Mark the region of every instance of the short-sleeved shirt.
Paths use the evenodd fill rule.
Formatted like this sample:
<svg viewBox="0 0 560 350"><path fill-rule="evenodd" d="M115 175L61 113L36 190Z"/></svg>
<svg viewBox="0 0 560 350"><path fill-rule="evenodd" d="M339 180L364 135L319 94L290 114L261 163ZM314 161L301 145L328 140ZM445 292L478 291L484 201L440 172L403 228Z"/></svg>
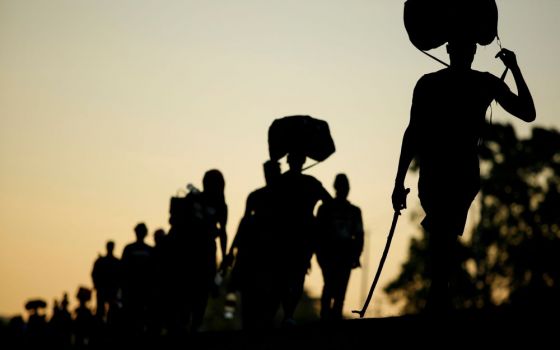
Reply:
<svg viewBox="0 0 560 350"><path fill-rule="evenodd" d="M294 264L294 268L306 269L312 254L316 225L314 213L315 207L320 200L331 197L319 181L311 176L289 171L279 178L271 188L271 199L273 203L273 213L270 217L271 221L271 233L275 242L273 249L280 259Z"/></svg>
<svg viewBox="0 0 560 350"><path fill-rule="evenodd" d="M416 158L419 164L419 195L425 211L442 206L458 208L465 213L458 216L460 222L478 191L480 184L480 176L478 154L478 145L482 136L487 109L500 91L508 88L501 80L489 73L472 70L456 71L449 68L425 75L419 80L415 88L411 111L410 127L416 141ZM462 224L456 224L456 227L464 225L464 219Z"/></svg>

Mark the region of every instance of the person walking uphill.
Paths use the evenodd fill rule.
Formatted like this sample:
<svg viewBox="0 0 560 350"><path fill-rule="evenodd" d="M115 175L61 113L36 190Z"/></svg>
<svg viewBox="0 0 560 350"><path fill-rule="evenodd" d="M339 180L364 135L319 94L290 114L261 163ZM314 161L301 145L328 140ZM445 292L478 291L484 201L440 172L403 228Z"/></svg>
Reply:
<svg viewBox="0 0 560 350"><path fill-rule="evenodd" d="M277 276L270 273L271 267L274 263L270 261L270 251L274 245L274 235L272 234L274 223L272 219L275 204L272 197L272 189L281 174L279 162L269 160L263 164L266 186L257 189L249 194L246 201L246 209L231 247L229 255L224 261L222 268L231 266L235 259L235 264L231 273L230 283L228 287L230 294L238 290L241 294L241 314L244 329L262 329L271 327L281 299L276 283Z"/></svg>
<svg viewBox="0 0 560 350"><path fill-rule="evenodd" d="M217 253L216 239L219 238L222 256L227 257L227 238L226 229L228 210L224 195L225 181L222 174L219 170L213 169L205 173L203 179L203 192L193 189L183 200L178 213L172 213L169 221L172 225L169 235L173 246L172 251L173 273L172 289L174 289L174 302L179 303L177 308L181 314L177 315L179 326L192 331L196 331L201 327L203 320L209 296L214 286L214 279L217 272L216 251Z"/></svg>
<svg viewBox="0 0 560 350"><path fill-rule="evenodd" d="M480 176L478 156L478 145L485 122L485 112L494 99L509 113L526 122L534 121L536 114L534 104L513 52L503 49L497 55L511 71L515 80L518 94L513 94L504 82L490 73L473 70L471 66L476 52L476 42L467 36L458 35L448 40L447 49L451 63L448 68L425 75L418 81L414 90L409 124L404 134L392 200L395 211L406 208L406 190L404 185L406 173L413 158L417 160L419 167L418 191L421 204L426 214L422 224L428 234L429 253L428 266L432 281L428 301L427 309L439 315L447 313L451 308L451 297L449 289L449 281L454 249L458 236L462 235L468 210L479 189Z"/></svg>
<svg viewBox="0 0 560 350"><path fill-rule="evenodd" d="M144 223L138 223L134 228L136 241L125 246L121 257L122 279L122 292L123 310L125 314L126 322L126 327L130 334L137 335L145 333L147 329L149 321L148 316L150 302L153 294L153 247L144 242L149 231Z"/></svg>
<svg viewBox="0 0 560 350"><path fill-rule="evenodd" d="M347 287L350 275L352 269L360 266L359 260L363 248L364 236L361 210L347 200L350 188L348 177L344 174L338 174L335 179L334 185L336 192L334 200L323 204L318 211L317 218L318 224L317 259L322 271L324 283L321 300L321 319L326 320L342 320L342 311Z"/></svg>
<svg viewBox="0 0 560 350"><path fill-rule="evenodd" d="M327 202L333 199L319 181L312 176L301 174L307 157L317 162L313 166L325 160L335 152L335 145L327 122L307 115L293 115L274 120L268 131L269 154L272 161L277 161L286 155L289 168L271 187L270 197L273 208L271 215L271 234L276 244L271 244L270 257L272 274L277 276L277 294L281 300L284 312L284 326L294 325L293 315L302 293L306 273L309 268L316 237L316 219L314 215L314 209L318 201Z"/></svg>
<svg viewBox="0 0 560 350"><path fill-rule="evenodd" d="M275 221L275 234L278 244L274 248L279 258L270 260L280 261L283 266L278 266L277 276L281 281L281 291L284 314L284 321L286 325L293 324L293 315L301 297L306 273L310 266L310 260L313 254L314 242L316 234L316 220L313 212L318 201L328 202L333 199L318 180L309 175L302 174L302 169L307 157L301 153L293 152L288 154L287 161L289 165L289 171L285 172L271 188L273 192L272 196L275 201L276 212L273 216Z"/></svg>
<svg viewBox="0 0 560 350"><path fill-rule="evenodd" d="M112 310L116 305L118 291L121 286L121 263L119 259L115 257L113 253L115 245L113 241L108 241L106 244L107 255L103 256L99 256L95 262L91 274L94 287L96 290L96 317L101 320L108 322L105 318L112 314Z"/></svg>

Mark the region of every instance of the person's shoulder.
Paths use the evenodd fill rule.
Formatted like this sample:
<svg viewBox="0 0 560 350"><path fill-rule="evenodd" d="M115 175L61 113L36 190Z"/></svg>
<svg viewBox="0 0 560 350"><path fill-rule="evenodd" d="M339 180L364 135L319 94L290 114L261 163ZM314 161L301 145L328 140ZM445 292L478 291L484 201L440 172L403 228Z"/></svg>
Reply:
<svg viewBox="0 0 560 350"><path fill-rule="evenodd" d="M443 77L447 76L449 70L448 68L444 68L433 72L427 73L423 75L419 78L418 83L424 83L440 79Z"/></svg>
<svg viewBox="0 0 560 350"><path fill-rule="evenodd" d="M492 74L488 72L484 71L480 71L472 70L481 85L488 87L495 92L506 89L508 88L504 81Z"/></svg>
<svg viewBox="0 0 560 350"><path fill-rule="evenodd" d="M311 175L305 174L301 174L301 178L305 181L317 184L321 184L321 182L313 176Z"/></svg>
<svg viewBox="0 0 560 350"><path fill-rule="evenodd" d="M433 72L427 73L421 76L418 80L416 84L415 89L418 90L428 86L431 86L435 84L445 78L447 74L447 69L443 69Z"/></svg>
<svg viewBox="0 0 560 350"><path fill-rule="evenodd" d="M333 208L335 204L335 202L333 201L324 201L326 202L322 202L318 209L320 211L324 212L331 211Z"/></svg>
<svg viewBox="0 0 560 350"><path fill-rule="evenodd" d="M314 177L314 176L306 174L302 174L302 176L306 179L308 180L306 181L315 182L319 182L319 180Z"/></svg>
<svg viewBox="0 0 560 350"><path fill-rule="evenodd" d="M320 183L316 178L311 175L306 174L302 173L293 173L289 171L285 173L278 179L281 180L277 183L286 183L290 184L295 183L303 183L308 184L306 185Z"/></svg>
<svg viewBox="0 0 560 350"><path fill-rule="evenodd" d="M93 265L93 269L96 270L100 268L104 263L103 257L99 256L100 257L97 257Z"/></svg>
<svg viewBox="0 0 560 350"><path fill-rule="evenodd" d="M491 73L486 71L482 71L471 69L471 74L481 79L493 80L494 81L498 80L500 79Z"/></svg>
<svg viewBox="0 0 560 350"><path fill-rule="evenodd" d="M130 243L126 245L123 250L123 254L122 254L123 256L128 253L130 252L130 250L134 249L134 244L136 243Z"/></svg>
<svg viewBox="0 0 560 350"><path fill-rule="evenodd" d="M247 198L247 202L251 202L252 201L257 200L262 197L262 196L267 194L270 190L270 188L268 187L262 187L253 191L249 194Z"/></svg>
<svg viewBox="0 0 560 350"><path fill-rule="evenodd" d="M143 249L147 251L152 252L154 250L154 246L148 244L144 242L142 242L142 247L141 245L142 249Z"/></svg>
<svg viewBox="0 0 560 350"><path fill-rule="evenodd" d="M349 201L348 202L347 201L348 205L351 209L352 210L354 211L361 212L361 209L360 208Z"/></svg>
<svg viewBox="0 0 560 350"><path fill-rule="evenodd" d="M486 71L471 70L471 74L477 78L478 79L486 83L488 83L497 84L503 82L500 79L491 73Z"/></svg>
<svg viewBox="0 0 560 350"><path fill-rule="evenodd" d="M353 215L359 216L357 215L361 216L361 210L358 206L351 204L350 204L352 212L355 214Z"/></svg>
<svg viewBox="0 0 560 350"><path fill-rule="evenodd" d="M316 178L310 175L305 175L307 178L306 182L307 180L311 186L315 187L318 191L322 191L324 187L323 186L321 182Z"/></svg>

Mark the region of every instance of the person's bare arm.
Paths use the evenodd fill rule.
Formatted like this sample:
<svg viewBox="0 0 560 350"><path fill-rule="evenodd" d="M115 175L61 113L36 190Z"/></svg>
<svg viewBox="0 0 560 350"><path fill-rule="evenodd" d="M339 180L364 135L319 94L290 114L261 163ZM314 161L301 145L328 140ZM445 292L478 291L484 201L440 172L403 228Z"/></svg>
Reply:
<svg viewBox="0 0 560 350"><path fill-rule="evenodd" d="M392 198L393 207L396 212L406 208L406 195L408 194L409 190L405 188L404 183L405 177L411 162L414 157L415 141L415 137L410 125L409 125L404 133L398 167Z"/></svg>
<svg viewBox="0 0 560 350"><path fill-rule="evenodd" d="M496 101L508 112L526 122L533 122L536 118L536 112L532 96L520 70L516 58L515 53L506 49L502 49L497 55L511 71L514 78L518 93L517 95L513 94L503 83L498 89L496 97Z"/></svg>
<svg viewBox="0 0 560 350"><path fill-rule="evenodd" d="M228 210L226 205L222 214L222 216L219 221L219 235L222 258L224 260L227 255L227 238L226 227L228 215Z"/></svg>
<svg viewBox="0 0 560 350"><path fill-rule="evenodd" d="M409 191L409 190L405 188L404 183L409 166L414 158L417 144L418 120L422 111L421 105L423 101L422 100L421 92L422 78L417 84L415 88L410 115L410 121L404 133L399 160L393 193L392 194L392 201L394 210L399 211L406 208L406 197Z"/></svg>
<svg viewBox="0 0 560 350"><path fill-rule="evenodd" d="M414 157L414 151L416 141L414 133L410 124L405 131L403 138L399 160L396 178L395 179L395 184L399 185L404 187L404 181L409 167Z"/></svg>

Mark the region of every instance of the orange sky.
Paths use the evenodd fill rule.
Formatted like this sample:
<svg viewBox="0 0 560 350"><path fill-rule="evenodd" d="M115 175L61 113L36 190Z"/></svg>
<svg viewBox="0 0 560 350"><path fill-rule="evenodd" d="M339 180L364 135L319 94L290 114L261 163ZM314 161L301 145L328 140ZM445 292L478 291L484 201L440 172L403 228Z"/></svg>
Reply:
<svg viewBox="0 0 560 350"><path fill-rule="evenodd" d="M248 193L264 184L260 165L267 159L267 128L276 117L305 113L329 121L338 152L310 171L331 191L335 174L345 171L351 182L350 200L362 208L366 230L370 236L370 282L383 248L392 213L390 198L403 130L407 125L412 89L419 76L441 67L421 54L409 43L402 21L402 1L271 0L201 1L24 1L0 1L0 259L0 316L22 312L25 299L42 296L50 301L67 290L72 296L80 285L92 285L89 276L92 263L108 239L115 239L118 254L133 237L133 226L143 220L151 231L167 226L169 198L190 182L200 187L204 171L218 167L226 177L226 200L230 209L228 233L233 238ZM559 56L560 2L556 1L498 0L502 45L515 51L537 105L537 125L558 127ZM381 283L395 276L407 252L408 239L417 229L406 214L400 222ZM499 47L495 43L479 49L474 68L500 75L504 66L493 58ZM346 311L361 305L360 272L354 272L348 293ZM305 284L313 295L320 293L321 277L316 265ZM371 309L383 314L394 312L383 304L379 293ZM498 106L493 109L495 123L511 120ZM411 207L418 207L413 176L406 181L412 188ZM514 122L521 134L527 134L527 126ZM434 53L445 59L443 48Z"/></svg>

